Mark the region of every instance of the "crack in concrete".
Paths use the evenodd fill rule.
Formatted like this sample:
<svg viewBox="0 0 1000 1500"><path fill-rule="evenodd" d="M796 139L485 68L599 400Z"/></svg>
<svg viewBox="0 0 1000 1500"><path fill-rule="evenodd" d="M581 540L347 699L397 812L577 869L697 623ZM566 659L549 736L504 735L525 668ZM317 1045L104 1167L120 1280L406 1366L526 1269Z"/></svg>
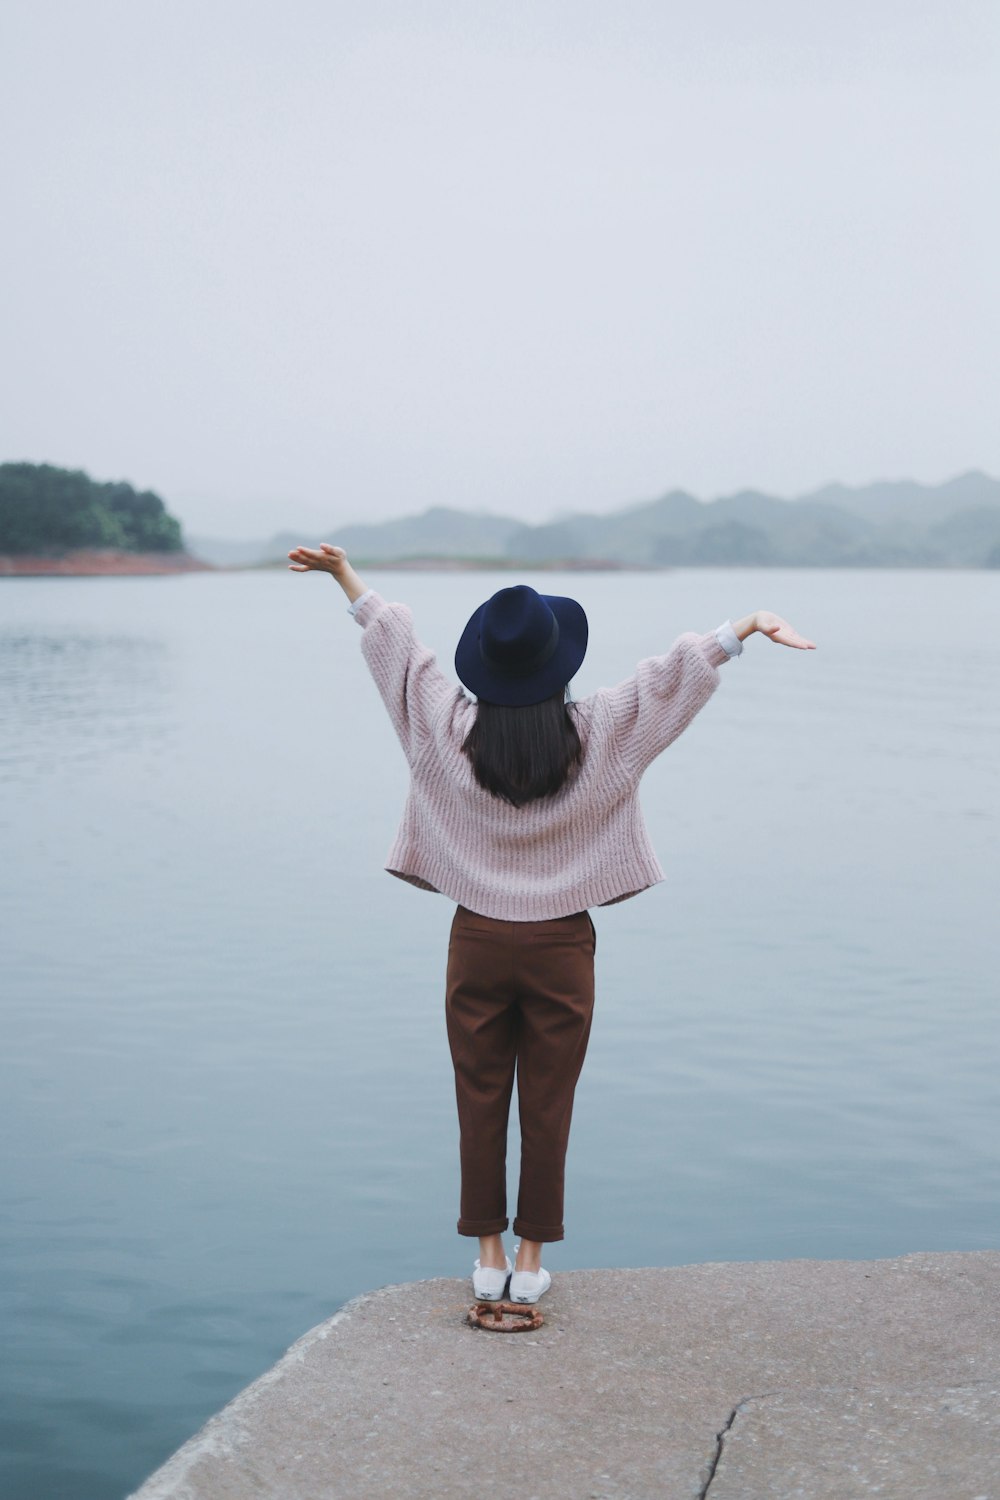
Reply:
<svg viewBox="0 0 1000 1500"><path fill-rule="evenodd" d="M698 1493L696 1500L705 1500L716 1474L723 1452L726 1435L730 1432L741 1409L751 1402L788 1394L787 1388L780 1388L775 1390L743 1397L732 1408L726 1421L716 1435L716 1447L710 1462L709 1470L704 1484ZM942 1386L934 1385L930 1388L938 1393L969 1388L980 1385L995 1385L998 1377L986 1377ZM829 1391L846 1390L862 1394L869 1386L839 1385L819 1388Z"/></svg>
<svg viewBox="0 0 1000 1500"><path fill-rule="evenodd" d="M748 1396L738 1401L731 1411L726 1422L716 1435L716 1447L710 1463L708 1474L705 1482L698 1495L697 1500L705 1500L709 1489L714 1479L717 1468L721 1458L726 1434L730 1431L739 1411L746 1403L755 1398Z"/></svg>
<svg viewBox="0 0 1000 1500"><path fill-rule="evenodd" d="M705 1482L698 1494L697 1500L705 1500L716 1473L723 1451L726 1436L731 1429L740 1410L752 1401L767 1399L772 1396L782 1394L781 1390L777 1390L743 1397L735 1404L723 1426L716 1435L716 1446Z"/></svg>

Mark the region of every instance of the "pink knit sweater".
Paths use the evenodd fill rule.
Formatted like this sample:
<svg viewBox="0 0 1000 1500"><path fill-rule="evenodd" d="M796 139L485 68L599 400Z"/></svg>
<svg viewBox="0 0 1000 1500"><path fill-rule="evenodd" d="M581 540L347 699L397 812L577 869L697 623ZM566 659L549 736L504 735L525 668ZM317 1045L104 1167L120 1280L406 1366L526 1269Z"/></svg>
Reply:
<svg viewBox="0 0 1000 1500"><path fill-rule="evenodd" d="M719 666L730 657L716 632L680 634L665 654L643 659L629 679L571 704L583 748L582 765L558 793L517 809L480 788L461 746L477 712L475 703L439 669L434 653L416 638L410 609L371 590L351 610L364 631L360 645L410 765L410 784L402 819L384 866L391 874L489 917L519 921L550 919L626 899L666 878L649 840L638 801L639 780L649 765L686 727L719 685Z"/></svg>

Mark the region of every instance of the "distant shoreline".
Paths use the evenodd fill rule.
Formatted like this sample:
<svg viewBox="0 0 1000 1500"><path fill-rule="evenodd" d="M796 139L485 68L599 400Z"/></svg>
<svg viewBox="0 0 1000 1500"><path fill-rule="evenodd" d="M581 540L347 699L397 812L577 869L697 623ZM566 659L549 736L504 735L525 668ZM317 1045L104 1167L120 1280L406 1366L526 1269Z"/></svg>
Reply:
<svg viewBox="0 0 1000 1500"><path fill-rule="evenodd" d="M774 559L757 561L677 561L660 563L591 559L457 559L452 557L432 558L368 558L351 555L351 563L358 571L499 572L593 572L636 574L682 572L688 570L755 570L786 569L791 571L820 570L864 571L996 571L992 564L926 560L888 561L880 559L816 561ZM217 572L275 571L288 565L279 559L265 562L219 565Z"/></svg>
<svg viewBox="0 0 1000 1500"><path fill-rule="evenodd" d="M351 555L352 565L365 570L381 569L407 571L460 572L479 571L593 571L612 572L663 571L659 568L652 569L645 565L598 559L554 559L541 561L512 558L458 558L449 556L435 557L376 558ZM286 559L275 559L262 562L230 565L225 571L273 570L288 566Z"/></svg>
<svg viewBox="0 0 1000 1500"><path fill-rule="evenodd" d="M891 562L872 560L813 562L798 561L629 563L616 560L584 559L464 559L451 557L361 558L351 558L361 572L390 571L448 573L476 572L541 573L665 573L696 569L824 569L905 571L911 569L930 571L992 571L990 564L924 560ZM109 549L83 549L57 556L0 554L0 577L75 577L150 576L202 572L225 573L270 572L287 569L287 562L280 559L249 563L215 564L186 553L137 552Z"/></svg>
<svg viewBox="0 0 1000 1500"><path fill-rule="evenodd" d="M20 554L0 554L0 576L117 576L171 574L188 572L221 571L218 567L184 552L131 552L120 549L79 549L55 556Z"/></svg>

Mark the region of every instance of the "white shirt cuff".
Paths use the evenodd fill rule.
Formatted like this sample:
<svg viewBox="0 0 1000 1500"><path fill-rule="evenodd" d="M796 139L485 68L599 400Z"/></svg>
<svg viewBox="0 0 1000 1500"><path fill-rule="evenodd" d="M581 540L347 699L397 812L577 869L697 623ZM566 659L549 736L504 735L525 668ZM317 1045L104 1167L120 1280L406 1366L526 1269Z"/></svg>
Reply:
<svg viewBox="0 0 1000 1500"><path fill-rule="evenodd" d="M714 632L721 646L730 657L742 654L743 644L739 637L737 636L731 621L727 620L724 624L719 626Z"/></svg>
<svg viewBox="0 0 1000 1500"><path fill-rule="evenodd" d="M347 606L348 611L352 616L355 615L362 605L374 591L373 587L368 589L354 601Z"/></svg>

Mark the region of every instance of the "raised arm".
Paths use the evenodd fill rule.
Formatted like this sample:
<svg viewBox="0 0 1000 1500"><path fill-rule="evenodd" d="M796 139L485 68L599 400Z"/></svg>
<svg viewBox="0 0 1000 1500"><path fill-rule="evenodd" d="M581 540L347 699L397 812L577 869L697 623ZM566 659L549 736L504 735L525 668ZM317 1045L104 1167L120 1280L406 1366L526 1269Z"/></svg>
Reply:
<svg viewBox="0 0 1000 1500"><path fill-rule="evenodd" d="M689 631L676 638L667 652L641 660L630 677L612 687L599 689L593 696L595 709L602 709L610 715L616 753L630 779L638 779L657 756L679 736L712 695L720 681L718 667L738 651L726 649L719 631L700 635Z"/></svg>
<svg viewBox="0 0 1000 1500"><path fill-rule="evenodd" d="M666 653L641 660L632 676L614 687L600 689L593 697L602 701L612 719L616 749L628 774L639 778L655 758L679 736L706 703L720 682L719 666L742 651L742 641L757 630L781 644L812 650L816 647L780 617L768 611L757 611L703 635L688 631L677 638Z"/></svg>
<svg viewBox="0 0 1000 1500"><path fill-rule="evenodd" d="M412 765L430 734L434 716L443 702L459 690L440 670L434 653L416 638L411 610L405 604L388 602L375 590L368 588L349 563L344 549L322 543L320 549L297 548L287 554L294 561L288 565L297 571L316 570L329 572L340 584L351 603L355 619L362 628L362 651L408 760Z"/></svg>

